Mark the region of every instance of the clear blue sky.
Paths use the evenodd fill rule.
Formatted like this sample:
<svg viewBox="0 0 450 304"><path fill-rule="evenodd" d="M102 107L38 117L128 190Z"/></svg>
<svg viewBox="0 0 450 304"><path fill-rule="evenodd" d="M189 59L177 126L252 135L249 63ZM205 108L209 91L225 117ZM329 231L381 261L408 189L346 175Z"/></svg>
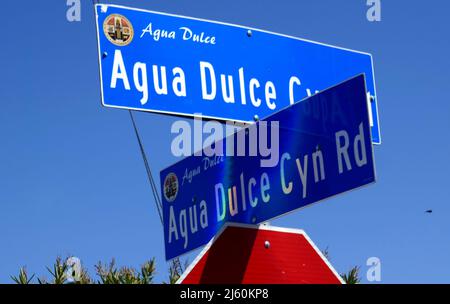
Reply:
<svg viewBox="0 0 450 304"><path fill-rule="evenodd" d="M119 265L138 266L150 257L157 257L158 281L167 279L167 265L164 260L163 234L127 111L102 107L100 103L95 26L91 0L82 0L82 22L69 23L66 19L66 1L2 1L0 99L0 282L10 282L9 275L15 274L22 265L41 275L58 254L79 256L90 271L98 260L106 261L115 256ZM127 1L106 2L245 25L373 53L374 57L383 145L375 147L378 180L376 184L300 211L272 222L273 225L304 229L320 248L329 248L332 263L340 273L360 264L365 283L366 260L373 255L382 261L382 283L450 283L450 203L450 188L448 174L450 170L450 103L448 91L450 80L450 45L448 12L450 7L449 1L382 1L382 21L374 24L367 21L365 0L238 1L175 0ZM137 112L136 116L155 176L175 160L170 151L170 127L175 118ZM432 214L423 213L427 209L434 209Z"/></svg>

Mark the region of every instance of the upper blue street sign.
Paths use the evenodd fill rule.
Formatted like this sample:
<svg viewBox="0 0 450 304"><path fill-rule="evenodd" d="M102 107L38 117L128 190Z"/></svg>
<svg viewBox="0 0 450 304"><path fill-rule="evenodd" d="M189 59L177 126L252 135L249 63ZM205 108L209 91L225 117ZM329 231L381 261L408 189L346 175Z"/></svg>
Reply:
<svg viewBox="0 0 450 304"><path fill-rule="evenodd" d="M226 222L234 222L252 224L260 223L341 193L375 182L375 173L364 75L360 75L286 108L222 140L215 143L214 147L223 147L224 154L211 157L192 155L160 172L162 194L166 258L171 259L207 243ZM264 153L269 146L270 141L271 153ZM253 142L256 137L258 143Z"/></svg>
<svg viewBox="0 0 450 304"><path fill-rule="evenodd" d="M245 122L252 122L255 116L263 118L289 105L361 73L365 73L373 143L381 143L372 56L369 54L256 29L228 24L111 5L96 4L98 44L103 106L186 116L202 115L207 118Z"/></svg>

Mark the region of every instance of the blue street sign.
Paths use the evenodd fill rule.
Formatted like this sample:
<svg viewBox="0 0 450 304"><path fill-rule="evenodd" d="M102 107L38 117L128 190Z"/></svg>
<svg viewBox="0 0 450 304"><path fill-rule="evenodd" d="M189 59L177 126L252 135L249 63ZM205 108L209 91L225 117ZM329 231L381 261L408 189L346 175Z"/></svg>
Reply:
<svg viewBox="0 0 450 304"><path fill-rule="evenodd" d="M253 122L255 115L262 118L306 97L362 73L366 75L373 143L381 143L372 56L369 54L301 39L235 25L178 16L112 5L101 4L96 6L98 43L100 68L102 101L103 106L185 116L201 115L207 118L245 122Z"/></svg>
<svg viewBox="0 0 450 304"><path fill-rule="evenodd" d="M166 258L171 259L207 243L226 222L257 224L344 192L375 182L375 172L368 111L366 100L364 75L360 75L286 108L222 140L215 143L214 147L223 147L223 155L205 156L207 149L203 149L203 156L190 156L160 172L163 209ZM269 146L280 149L272 149L271 153L264 153ZM262 136L266 130L267 137ZM259 148L259 153L254 153Z"/></svg>

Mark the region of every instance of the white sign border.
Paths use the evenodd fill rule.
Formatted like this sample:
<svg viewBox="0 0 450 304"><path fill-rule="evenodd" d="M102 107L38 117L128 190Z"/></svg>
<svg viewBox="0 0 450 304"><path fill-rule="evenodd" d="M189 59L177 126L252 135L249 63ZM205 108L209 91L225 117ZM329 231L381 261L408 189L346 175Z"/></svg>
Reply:
<svg viewBox="0 0 450 304"><path fill-rule="evenodd" d="M377 126L379 138L378 142L371 142L374 144L381 145L381 129L379 121L379 116L377 92L373 59L372 54L365 52L350 49L333 45L310 40L279 33L269 31L235 24L192 17L149 10L129 7L120 5L108 4L94 4L97 34L98 57L101 92L101 102L104 107L123 109L175 116L189 118L200 118L208 120L228 121L232 121L245 124L254 123L253 121L245 121L222 117L206 116L201 116L194 114L189 114L176 112L148 109L111 105L105 104L104 99L103 85L102 68L102 56L100 46L100 32L98 18L97 7L102 7L102 12L107 13L108 7L112 7L117 8L150 13L167 16L187 19L217 24L255 31L278 36L315 44L369 56L371 60L372 76L373 76L375 105L377 116Z"/></svg>

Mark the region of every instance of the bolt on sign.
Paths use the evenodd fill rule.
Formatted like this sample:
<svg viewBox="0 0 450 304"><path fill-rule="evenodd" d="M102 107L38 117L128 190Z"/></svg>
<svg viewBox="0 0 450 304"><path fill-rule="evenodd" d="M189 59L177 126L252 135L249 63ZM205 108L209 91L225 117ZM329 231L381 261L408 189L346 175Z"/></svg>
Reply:
<svg viewBox="0 0 450 304"><path fill-rule="evenodd" d="M197 153L178 162L160 172L164 226L166 258L171 259L208 243L226 222L233 222L251 224L261 223L336 195L375 182L375 171L364 75L359 75L271 115L265 119L257 122L214 144L223 148L227 153L221 156L217 155L210 157ZM274 158L275 162L262 163L266 157L263 152L254 154L252 141L256 139L278 144L278 156ZM275 127L280 131L270 138L262 136L264 129Z"/></svg>
<svg viewBox="0 0 450 304"><path fill-rule="evenodd" d="M261 118L266 117L315 93L362 73L366 74L366 79L370 124L373 143L381 143L376 91L372 58L370 54L256 29L224 23L179 16L114 5L99 4L95 6L96 13L102 104L107 107L130 109L191 117L200 112L206 118L242 122L253 122L255 115Z"/></svg>

